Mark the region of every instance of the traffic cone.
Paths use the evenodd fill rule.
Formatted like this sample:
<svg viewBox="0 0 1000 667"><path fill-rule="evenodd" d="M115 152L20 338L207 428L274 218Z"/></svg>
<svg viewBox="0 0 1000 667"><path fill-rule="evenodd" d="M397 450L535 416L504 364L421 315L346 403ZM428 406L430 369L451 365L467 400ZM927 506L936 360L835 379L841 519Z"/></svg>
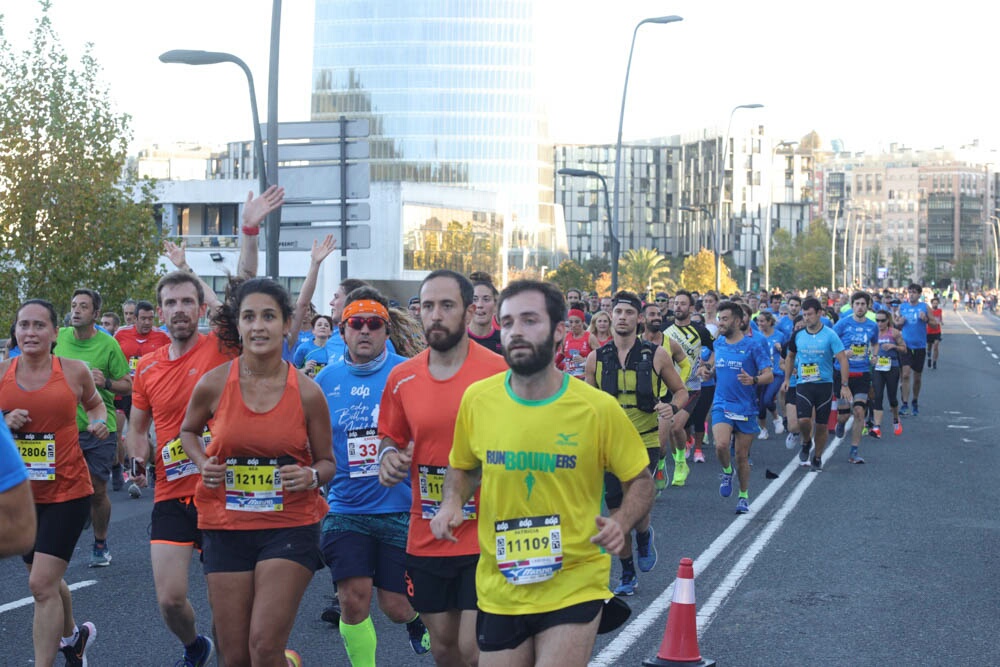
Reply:
<svg viewBox="0 0 1000 667"><path fill-rule="evenodd" d="M698 646L693 561L689 558L682 558L674 585L673 596L664 635L657 655L653 658L643 661L643 667L715 667L716 661L702 657Z"/></svg>

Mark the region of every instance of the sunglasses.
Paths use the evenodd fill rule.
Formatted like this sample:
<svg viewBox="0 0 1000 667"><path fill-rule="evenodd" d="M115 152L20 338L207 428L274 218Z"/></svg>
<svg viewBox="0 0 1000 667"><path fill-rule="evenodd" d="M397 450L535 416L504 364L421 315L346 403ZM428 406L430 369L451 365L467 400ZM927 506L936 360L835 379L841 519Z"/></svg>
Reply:
<svg viewBox="0 0 1000 667"><path fill-rule="evenodd" d="M655 299L655 302L666 302L669 300L662 298L659 298Z"/></svg>
<svg viewBox="0 0 1000 667"><path fill-rule="evenodd" d="M887 322L890 321L886 318L876 318L876 321L879 322Z"/></svg>
<svg viewBox="0 0 1000 667"><path fill-rule="evenodd" d="M359 331L363 329L366 325L370 331L376 331L382 329L387 323L381 318L376 316L365 317L359 316L353 316L346 319L346 323L350 328Z"/></svg>

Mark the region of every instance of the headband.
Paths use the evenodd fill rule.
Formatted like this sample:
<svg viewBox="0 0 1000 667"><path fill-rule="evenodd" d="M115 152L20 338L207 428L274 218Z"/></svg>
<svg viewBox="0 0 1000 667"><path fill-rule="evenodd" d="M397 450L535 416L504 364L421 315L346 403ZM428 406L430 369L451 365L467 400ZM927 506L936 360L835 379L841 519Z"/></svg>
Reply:
<svg viewBox="0 0 1000 667"><path fill-rule="evenodd" d="M574 308L569 310L567 317L576 317L582 320L585 320L585 314L582 310Z"/></svg>
<svg viewBox="0 0 1000 667"><path fill-rule="evenodd" d="M354 301L344 307L341 316L341 320L343 321L353 316L364 313L373 313L388 322L389 318L388 310L379 302L372 300L363 299Z"/></svg>
<svg viewBox="0 0 1000 667"><path fill-rule="evenodd" d="M612 306L613 307L620 304L624 304L634 308L638 312L642 313L642 303L636 298L632 298L624 296L620 296L613 299Z"/></svg>

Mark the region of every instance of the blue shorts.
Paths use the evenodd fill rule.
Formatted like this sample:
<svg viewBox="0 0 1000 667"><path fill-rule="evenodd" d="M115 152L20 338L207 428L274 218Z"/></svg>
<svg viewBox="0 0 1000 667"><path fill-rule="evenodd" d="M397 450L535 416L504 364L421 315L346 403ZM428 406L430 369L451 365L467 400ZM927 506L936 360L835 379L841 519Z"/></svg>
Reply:
<svg viewBox="0 0 1000 667"><path fill-rule="evenodd" d="M727 424L731 426L734 431L742 433L755 435L759 433L760 429L757 420L757 414L743 415L738 415L746 418L742 420L733 418L733 416L726 416L732 414L720 407L713 407L712 412L712 424Z"/></svg>

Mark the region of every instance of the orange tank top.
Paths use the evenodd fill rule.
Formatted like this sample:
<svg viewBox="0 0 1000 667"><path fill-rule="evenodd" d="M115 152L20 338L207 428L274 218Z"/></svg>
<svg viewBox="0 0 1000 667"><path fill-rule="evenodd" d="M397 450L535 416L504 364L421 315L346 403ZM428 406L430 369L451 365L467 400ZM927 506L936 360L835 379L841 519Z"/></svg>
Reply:
<svg viewBox="0 0 1000 667"><path fill-rule="evenodd" d="M214 417L209 423L212 439L206 450L208 456L215 456L227 465L225 487L207 489L199 478L194 499L198 508L198 527L207 530L251 530L296 527L317 523L326 515L328 506L318 489L290 492L282 488L279 469L283 465L295 463L302 466L311 466L313 462L296 371L286 363L287 381L278 404L266 413L253 412L244 403L240 385L239 364L230 362L229 372Z"/></svg>
<svg viewBox="0 0 1000 667"><path fill-rule="evenodd" d="M31 480L31 488L36 504L54 504L92 495L94 491L80 444L76 418L78 398L69 386L63 373L60 358L53 355L51 374L45 385L38 390L28 391L21 388L16 381L16 369L21 357L15 358L0 382L0 405L4 410L27 409L30 421L23 426L21 431L12 433Z"/></svg>

